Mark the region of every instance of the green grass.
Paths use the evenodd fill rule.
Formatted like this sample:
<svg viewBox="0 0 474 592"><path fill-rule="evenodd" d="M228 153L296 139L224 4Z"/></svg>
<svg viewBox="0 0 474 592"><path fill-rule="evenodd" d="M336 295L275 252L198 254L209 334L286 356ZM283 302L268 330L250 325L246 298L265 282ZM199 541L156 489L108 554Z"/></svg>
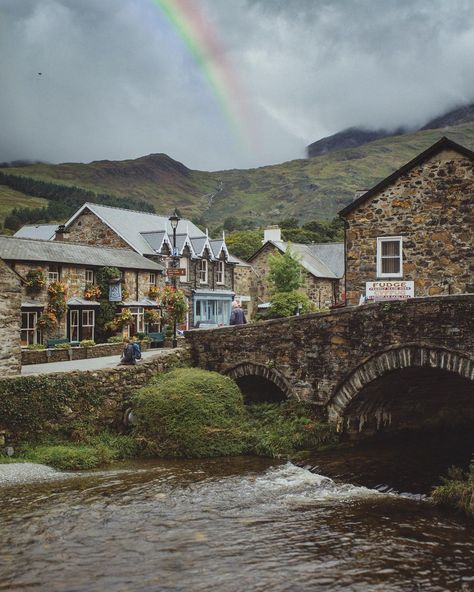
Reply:
<svg viewBox="0 0 474 592"><path fill-rule="evenodd" d="M47 200L42 198L29 196L14 190L4 185L0 185L0 227L3 223L5 218L14 208L37 208L46 206L49 202Z"/></svg>
<svg viewBox="0 0 474 592"><path fill-rule="evenodd" d="M468 516L474 519L474 458L468 472L464 473L461 469L455 468L451 468L448 478L443 480L443 483L435 488L432 493L432 498L436 504L445 507L451 508Z"/></svg>

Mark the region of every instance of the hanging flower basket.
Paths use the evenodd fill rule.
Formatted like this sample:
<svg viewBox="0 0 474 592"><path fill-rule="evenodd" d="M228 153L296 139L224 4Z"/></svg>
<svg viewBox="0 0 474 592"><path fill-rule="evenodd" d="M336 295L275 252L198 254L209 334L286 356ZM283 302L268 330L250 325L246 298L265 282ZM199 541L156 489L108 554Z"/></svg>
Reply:
<svg viewBox="0 0 474 592"><path fill-rule="evenodd" d="M84 291L84 298L87 300L95 300L99 299L102 293L101 289L99 286L90 284L91 285L86 285L86 287Z"/></svg>
<svg viewBox="0 0 474 592"><path fill-rule="evenodd" d="M114 326L118 329L122 329L123 327L128 326L131 322L133 317L131 312L129 309L125 308L116 316L112 322Z"/></svg>
<svg viewBox="0 0 474 592"><path fill-rule="evenodd" d="M166 286L158 290L160 291L157 297L157 301L163 311L164 315L168 321L176 321L177 323L184 322L186 318L186 314L188 310L188 304L186 296L183 290L170 286Z"/></svg>
<svg viewBox="0 0 474 592"><path fill-rule="evenodd" d="M154 309L146 309L144 312L144 320L146 323L153 324L158 324L161 320L161 315L159 311Z"/></svg>
<svg viewBox="0 0 474 592"><path fill-rule="evenodd" d="M46 279L43 270L39 268L29 270L26 276L26 289L28 293L33 294L38 294L43 289L46 284Z"/></svg>
<svg viewBox="0 0 474 592"><path fill-rule="evenodd" d="M51 335L57 331L59 325L58 321L54 312L46 308L45 310L39 317L36 325L36 329L42 331L48 335Z"/></svg>
<svg viewBox="0 0 474 592"><path fill-rule="evenodd" d="M149 290L148 294L150 298L155 299L159 296L160 292L160 288L156 286L151 286Z"/></svg>
<svg viewBox="0 0 474 592"><path fill-rule="evenodd" d="M66 296L67 290L65 284L61 282L58 281L50 283L48 287L48 292L49 302L48 309L52 311L55 315L59 321L65 313L67 308L66 300Z"/></svg>

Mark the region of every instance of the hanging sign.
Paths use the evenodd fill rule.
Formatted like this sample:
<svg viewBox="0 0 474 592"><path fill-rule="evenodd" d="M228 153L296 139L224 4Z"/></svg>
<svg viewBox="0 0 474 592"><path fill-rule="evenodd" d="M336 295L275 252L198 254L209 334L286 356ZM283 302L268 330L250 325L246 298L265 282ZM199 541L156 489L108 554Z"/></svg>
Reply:
<svg viewBox="0 0 474 592"><path fill-rule="evenodd" d="M166 275L169 276L185 276L186 274L186 269L184 268L174 268L170 267L166 269Z"/></svg>
<svg viewBox="0 0 474 592"><path fill-rule="evenodd" d="M109 301L112 302L121 302L122 300L122 286L120 281L118 282L110 283L109 286Z"/></svg>
<svg viewBox="0 0 474 592"><path fill-rule="evenodd" d="M371 301L398 300L414 298L414 281L377 281L375 282L366 282L366 300Z"/></svg>

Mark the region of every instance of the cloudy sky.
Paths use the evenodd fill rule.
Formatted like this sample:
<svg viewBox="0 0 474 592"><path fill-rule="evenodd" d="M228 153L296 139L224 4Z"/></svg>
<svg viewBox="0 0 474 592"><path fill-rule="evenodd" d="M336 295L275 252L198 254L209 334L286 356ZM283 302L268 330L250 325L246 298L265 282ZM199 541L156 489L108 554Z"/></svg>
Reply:
<svg viewBox="0 0 474 592"><path fill-rule="evenodd" d="M474 101L474 5L472 0L0 0L0 160L37 159L55 162L134 158L151 153L163 152L193 168L211 170L256 166L304 157L306 144L350 126L373 128L415 127L450 108Z"/></svg>

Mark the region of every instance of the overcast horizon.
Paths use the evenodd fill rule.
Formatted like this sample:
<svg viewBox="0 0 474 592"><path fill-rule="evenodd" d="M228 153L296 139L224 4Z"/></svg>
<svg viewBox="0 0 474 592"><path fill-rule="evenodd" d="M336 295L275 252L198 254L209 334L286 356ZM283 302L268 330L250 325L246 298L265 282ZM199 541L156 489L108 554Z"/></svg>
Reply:
<svg viewBox="0 0 474 592"><path fill-rule="evenodd" d="M181 0L177 4L167 0L0 0L0 39L2 139L0 145L0 162L25 159L53 162L83 162L137 158L152 153L165 153L193 169L214 170L255 167L304 157L307 144L352 126L374 129L416 128L446 111L474 101L474 7L470 0L402 0L384 3L374 0ZM185 43L184 25L200 20L213 52L202 53ZM185 8L191 16L190 23L169 19L162 9L163 4Z"/></svg>

